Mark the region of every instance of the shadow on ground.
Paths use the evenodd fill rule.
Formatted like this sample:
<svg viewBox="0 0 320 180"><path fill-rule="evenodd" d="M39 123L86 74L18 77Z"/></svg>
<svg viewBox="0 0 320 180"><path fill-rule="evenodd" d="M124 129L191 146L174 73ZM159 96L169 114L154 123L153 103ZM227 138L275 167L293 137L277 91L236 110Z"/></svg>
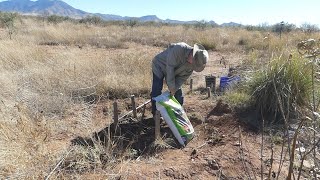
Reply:
<svg viewBox="0 0 320 180"><path fill-rule="evenodd" d="M162 141L155 142L155 123L153 118L149 118L138 121L131 118L128 118L120 122L116 130L114 123L98 132L94 132L91 137L81 137L79 136L72 140L71 141L73 145L78 145L94 147L97 143L102 145L106 147L112 147L114 153L121 155L121 153L129 152L133 152L133 158L141 156L148 156L153 155L157 152L162 151L169 148L180 148L179 144L174 137L170 129L163 120L161 123L161 130Z"/></svg>

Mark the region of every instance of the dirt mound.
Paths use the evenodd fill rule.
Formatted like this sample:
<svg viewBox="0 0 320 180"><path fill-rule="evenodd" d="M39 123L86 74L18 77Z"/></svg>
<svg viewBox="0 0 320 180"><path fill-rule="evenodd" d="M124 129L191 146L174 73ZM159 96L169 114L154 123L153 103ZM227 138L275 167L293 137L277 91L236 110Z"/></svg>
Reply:
<svg viewBox="0 0 320 180"><path fill-rule="evenodd" d="M228 104L224 103L221 99L219 100L218 101L216 105L208 115L209 116L213 115L218 116L222 116L220 115L231 113L232 111Z"/></svg>

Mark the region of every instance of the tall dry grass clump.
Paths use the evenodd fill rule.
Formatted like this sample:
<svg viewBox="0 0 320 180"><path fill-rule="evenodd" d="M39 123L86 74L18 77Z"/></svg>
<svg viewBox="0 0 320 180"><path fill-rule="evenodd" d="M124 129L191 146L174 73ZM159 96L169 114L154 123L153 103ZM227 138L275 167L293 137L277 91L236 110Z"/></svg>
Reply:
<svg viewBox="0 0 320 180"><path fill-rule="evenodd" d="M251 80L249 84L250 93L255 103L255 107L265 115L269 115L270 119L280 115L280 108L278 104L278 96L280 99L284 110L289 110L285 113L293 113L297 112L299 106L300 107L306 106L311 94L311 81L310 77L306 72L310 72L310 67L306 64L306 60L296 55L291 58L285 57L281 57L271 60L266 69L263 69L255 73Z"/></svg>

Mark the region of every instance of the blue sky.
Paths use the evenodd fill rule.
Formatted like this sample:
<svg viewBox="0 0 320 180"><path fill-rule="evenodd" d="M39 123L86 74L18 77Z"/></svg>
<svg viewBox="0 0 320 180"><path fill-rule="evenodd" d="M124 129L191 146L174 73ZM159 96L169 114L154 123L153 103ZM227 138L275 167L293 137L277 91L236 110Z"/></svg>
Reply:
<svg viewBox="0 0 320 180"><path fill-rule="evenodd" d="M315 24L320 25L320 0L62 0L65 2L74 7L88 12L95 13L113 14L123 16L129 16L138 17L146 15L156 15L162 19L187 20L203 20L208 21L212 20L219 24L229 22L235 22L250 25L248 24L256 25L264 23L273 24L283 21L300 25L303 23Z"/></svg>
<svg viewBox="0 0 320 180"><path fill-rule="evenodd" d="M320 0L63 0L74 7L85 11L98 13L113 14L124 16L131 16L138 17L146 15L156 15L162 19L189 20L213 20L219 24L232 21L237 23L257 25L266 22L270 24L274 24L283 21L299 25L303 23L320 24Z"/></svg>

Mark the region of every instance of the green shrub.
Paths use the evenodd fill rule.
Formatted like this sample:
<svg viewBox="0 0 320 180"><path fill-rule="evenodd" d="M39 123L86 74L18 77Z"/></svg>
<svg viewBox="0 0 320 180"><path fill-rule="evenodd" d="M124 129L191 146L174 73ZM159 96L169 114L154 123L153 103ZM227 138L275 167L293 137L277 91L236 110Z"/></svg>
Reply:
<svg viewBox="0 0 320 180"><path fill-rule="evenodd" d="M211 41L208 39L202 38L204 39L202 39L197 43L199 43L204 46L205 49L208 50L215 50L217 49L217 45L216 42L212 41Z"/></svg>
<svg viewBox="0 0 320 180"><path fill-rule="evenodd" d="M139 21L138 20L133 18L133 19L126 20L125 22L126 26L128 26L132 28L132 27L137 26L139 25Z"/></svg>
<svg viewBox="0 0 320 180"><path fill-rule="evenodd" d="M198 22L194 24L194 27L197 29L203 30L208 27L209 27L209 23L206 21L202 20L200 21L196 21Z"/></svg>
<svg viewBox="0 0 320 180"><path fill-rule="evenodd" d="M279 22L281 23L274 24L272 27L272 31L275 32L279 33L283 32L288 33L294 30L295 28L296 30L296 26L293 24L286 23L284 22Z"/></svg>
<svg viewBox="0 0 320 180"><path fill-rule="evenodd" d="M244 109L250 106L251 102L251 99L249 94L245 92L239 91L239 90L237 91L233 91L226 93L225 97L227 104L229 104L230 105L232 109Z"/></svg>
<svg viewBox="0 0 320 180"><path fill-rule="evenodd" d="M88 16L84 18L80 20L79 19L79 23L89 24L100 25L98 24L103 24L104 22L104 21L101 17L95 16Z"/></svg>
<svg viewBox="0 0 320 180"><path fill-rule="evenodd" d="M283 108L285 114L292 112L296 112L297 108L303 106L307 103L309 96L311 92L311 78L308 72L310 68L304 59L298 57L294 57L291 59L286 59L282 57L271 61L267 68L256 73L255 74L249 83L249 91L252 95L253 101L257 110L261 111L265 115L270 115L267 117L274 117L280 114L280 108L277 97L280 99L280 104Z"/></svg>
<svg viewBox="0 0 320 180"><path fill-rule="evenodd" d="M18 14L16 13L1 13L0 11L0 28L1 26L6 28L9 35L9 38L12 39L12 34L14 33L15 29L15 23L14 23L17 18L18 18Z"/></svg>
<svg viewBox="0 0 320 180"><path fill-rule="evenodd" d="M47 17L47 21L50 23L57 24L57 23L61 23L62 22L71 19L68 17L61 16L55 15L51 15Z"/></svg>

